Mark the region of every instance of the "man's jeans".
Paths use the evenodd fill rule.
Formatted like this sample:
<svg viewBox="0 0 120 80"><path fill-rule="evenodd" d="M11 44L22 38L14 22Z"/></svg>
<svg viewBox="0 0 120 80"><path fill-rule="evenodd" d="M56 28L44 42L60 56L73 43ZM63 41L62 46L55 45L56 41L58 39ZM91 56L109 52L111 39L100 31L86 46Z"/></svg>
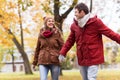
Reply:
<svg viewBox="0 0 120 80"><path fill-rule="evenodd" d="M90 66L80 66L80 72L82 76L82 79L85 80L96 80L97 75L98 71L98 65L94 65Z"/></svg>
<svg viewBox="0 0 120 80"><path fill-rule="evenodd" d="M39 65L40 76L40 80L47 80L47 76L50 69L52 80L59 80L60 68L60 66L54 65Z"/></svg>

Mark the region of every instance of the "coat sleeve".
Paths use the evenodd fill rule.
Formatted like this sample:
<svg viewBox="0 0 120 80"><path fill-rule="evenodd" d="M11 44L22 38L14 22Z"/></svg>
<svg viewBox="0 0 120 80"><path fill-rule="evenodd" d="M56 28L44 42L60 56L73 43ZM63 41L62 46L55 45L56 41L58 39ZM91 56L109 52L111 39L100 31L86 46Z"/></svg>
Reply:
<svg viewBox="0 0 120 80"><path fill-rule="evenodd" d="M39 38L38 38L36 47L34 55L33 65L37 65L38 61L38 59L40 48L40 43Z"/></svg>
<svg viewBox="0 0 120 80"><path fill-rule="evenodd" d="M71 25L71 31L66 41L60 51L60 55L61 54L64 56L66 56L67 53L71 48L74 44L75 42L75 33Z"/></svg>
<svg viewBox="0 0 120 80"><path fill-rule="evenodd" d="M98 18L98 22L97 26L98 24L98 29L101 35L102 34L106 36L120 44L120 34L116 33L109 28L99 19Z"/></svg>

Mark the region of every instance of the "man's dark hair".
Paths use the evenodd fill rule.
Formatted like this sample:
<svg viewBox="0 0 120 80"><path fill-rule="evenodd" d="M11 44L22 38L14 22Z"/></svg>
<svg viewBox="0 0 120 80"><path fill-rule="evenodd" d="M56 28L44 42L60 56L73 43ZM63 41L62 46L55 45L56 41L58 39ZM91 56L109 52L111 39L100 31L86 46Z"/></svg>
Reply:
<svg viewBox="0 0 120 80"><path fill-rule="evenodd" d="M77 8L80 13L82 10L86 13L84 14L87 14L89 13L89 10L86 4L82 3L80 3L76 5L75 8L76 10Z"/></svg>

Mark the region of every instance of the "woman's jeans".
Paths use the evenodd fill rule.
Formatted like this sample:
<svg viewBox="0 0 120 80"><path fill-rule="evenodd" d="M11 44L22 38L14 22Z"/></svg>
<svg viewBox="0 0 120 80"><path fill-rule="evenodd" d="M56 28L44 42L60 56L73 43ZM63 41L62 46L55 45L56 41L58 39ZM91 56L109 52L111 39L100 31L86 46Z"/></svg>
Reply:
<svg viewBox="0 0 120 80"><path fill-rule="evenodd" d="M39 65L40 76L40 80L47 80L47 76L50 69L52 80L59 80L60 68L60 66L54 65L50 64L52 65Z"/></svg>
<svg viewBox="0 0 120 80"><path fill-rule="evenodd" d="M80 66L80 72L82 76L82 79L85 80L96 80L98 69L98 65L93 65L91 66Z"/></svg>

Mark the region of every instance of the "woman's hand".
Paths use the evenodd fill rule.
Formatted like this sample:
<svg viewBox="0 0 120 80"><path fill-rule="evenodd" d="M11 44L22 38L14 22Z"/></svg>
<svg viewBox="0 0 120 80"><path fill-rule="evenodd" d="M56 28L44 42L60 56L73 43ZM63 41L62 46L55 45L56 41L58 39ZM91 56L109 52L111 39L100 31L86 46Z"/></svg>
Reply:
<svg viewBox="0 0 120 80"><path fill-rule="evenodd" d="M33 70L36 71L36 65L33 65Z"/></svg>

